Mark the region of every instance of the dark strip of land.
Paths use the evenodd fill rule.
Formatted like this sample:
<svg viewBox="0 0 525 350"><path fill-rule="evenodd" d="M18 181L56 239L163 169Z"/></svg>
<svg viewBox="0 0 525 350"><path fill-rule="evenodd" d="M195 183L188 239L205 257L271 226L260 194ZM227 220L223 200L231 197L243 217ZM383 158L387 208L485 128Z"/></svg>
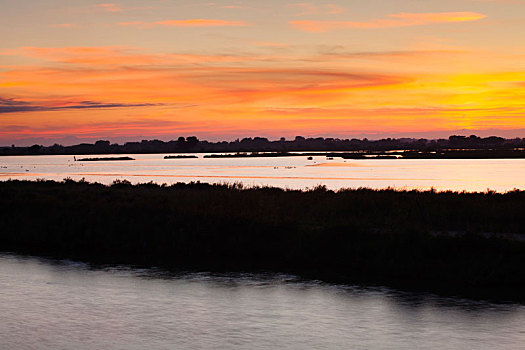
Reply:
<svg viewBox="0 0 525 350"><path fill-rule="evenodd" d="M101 158L84 158L76 159L76 161L121 161L134 160L134 158L128 157L105 157Z"/></svg>
<svg viewBox="0 0 525 350"><path fill-rule="evenodd" d="M243 188L239 185L216 185L196 183L161 186L154 184L132 185L126 182L117 182L110 186L67 180L63 182L43 181L0 181L0 250L55 257L76 259L97 263L119 263L205 270L238 271L253 271L266 270L295 273L328 281L386 285L408 289L421 289L444 293L525 302L525 192L516 190L505 194L403 191L359 189L334 192L322 187L307 191L286 190L274 188Z"/></svg>
<svg viewBox="0 0 525 350"><path fill-rule="evenodd" d="M197 156L193 155L168 155L170 156L165 156L164 159L193 159L198 158Z"/></svg>
<svg viewBox="0 0 525 350"><path fill-rule="evenodd" d="M249 153L245 152L206 155L202 158L260 158L310 156L325 156L328 158L338 158L359 160L360 159L521 159L525 158L525 150L516 150L452 150L430 151L404 151L386 152L370 151L340 152L336 153L330 152L305 152L301 153L287 152L269 153L253 152Z"/></svg>

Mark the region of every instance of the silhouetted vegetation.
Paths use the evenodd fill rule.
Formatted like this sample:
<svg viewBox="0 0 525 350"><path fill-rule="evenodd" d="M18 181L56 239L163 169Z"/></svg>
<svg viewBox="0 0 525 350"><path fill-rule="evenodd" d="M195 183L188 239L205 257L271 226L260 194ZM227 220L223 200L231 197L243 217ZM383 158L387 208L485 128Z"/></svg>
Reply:
<svg viewBox="0 0 525 350"><path fill-rule="evenodd" d="M245 152L205 155L204 158L257 158L278 157L307 156L310 161L313 156L325 156L331 159L335 158L352 159L356 160L361 159L503 159L525 158L525 150L515 149L501 150L451 150L429 151L390 151L386 152L380 151L365 151L343 152L336 153L330 152L305 152L301 153L285 152L275 152L267 153L253 152L249 153Z"/></svg>
<svg viewBox="0 0 525 350"><path fill-rule="evenodd" d="M489 158L494 159L500 159L504 158L508 159L517 158L525 158L525 150L516 149L512 150L446 150L430 152L414 151L406 151L401 154L402 158L411 159L485 159Z"/></svg>
<svg viewBox="0 0 525 350"><path fill-rule="evenodd" d="M135 160L134 158L128 157L105 157L101 158L84 158L76 159L76 161L120 161Z"/></svg>
<svg viewBox="0 0 525 350"><path fill-rule="evenodd" d="M116 181L112 186L67 180L63 182L43 181L0 181L0 250L77 259L105 263L122 263L211 270L269 270L298 273L304 276L343 282L376 283L408 288L422 288L453 293L525 300L525 192L518 190L503 194L489 191L485 193L424 192L362 189L331 191L322 186L306 191L271 188L245 188L241 185L216 185L199 183L166 185L148 184L132 185L126 181Z"/></svg>
<svg viewBox="0 0 525 350"><path fill-rule="evenodd" d="M49 147L38 145L27 147L0 147L0 155L30 155L63 154L77 155L88 154L126 154L149 153L212 153L233 152L237 153L254 152L277 152L276 156L293 151L341 151L356 152L361 151L370 153L403 150L424 152L429 155L441 150L479 150L492 151L488 153L477 153L476 156L493 157L493 150L525 150L525 138L507 139L493 136L484 138L473 135L469 137L459 136L451 136L447 139L432 140L407 138L374 140L362 139L316 138L306 138L299 136L292 140L281 139L272 141L262 137L246 138L229 142L225 141L215 142L203 141L194 136L188 137L180 137L176 140L166 142L159 140L144 140L140 142L129 142L122 145L112 144L106 140L100 140L91 145L87 143L70 146L54 145Z"/></svg>
<svg viewBox="0 0 525 350"><path fill-rule="evenodd" d="M238 153L220 154L214 154L206 155L202 158L259 158L285 157L296 156L305 156L301 153L279 152L264 153L256 152L249 152L251 153L243 152L236 152Z"/></svg>

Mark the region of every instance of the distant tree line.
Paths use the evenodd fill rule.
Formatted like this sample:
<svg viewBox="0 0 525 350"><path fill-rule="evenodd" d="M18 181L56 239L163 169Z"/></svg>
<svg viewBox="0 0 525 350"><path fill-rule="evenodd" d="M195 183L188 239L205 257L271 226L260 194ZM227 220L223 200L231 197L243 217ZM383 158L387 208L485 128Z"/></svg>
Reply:
<svg viewBox="0 0 525 350"><path fill-rule="evenodd" d="M502 150L525 149L525 138L506 139L494 136L483 138L471 134L471 136L451 136L447 139L439 139L389 138L377 140L359 139L319 138L306 138L298 135L292 140L281 139L272 141L266 138L260 137L238 139L230 142L226 141L212 142L201 140L194 136L186 137L180 137L176 140L169 141L153 140L143 140L139 142L128 142L121 145L105 140L98 140L94 144L86 143L69 146L64 146L57 144L50 146L35 145L27 147L18 147L14 145L10 147L0 147L0 155L39 155L62 154L78 155L87 154L121 154L144 153L177 153L218 152L261 152L270 151L279 152L302 151L380 151L403 150L428 152L451 149L472 150Z"/></svg>

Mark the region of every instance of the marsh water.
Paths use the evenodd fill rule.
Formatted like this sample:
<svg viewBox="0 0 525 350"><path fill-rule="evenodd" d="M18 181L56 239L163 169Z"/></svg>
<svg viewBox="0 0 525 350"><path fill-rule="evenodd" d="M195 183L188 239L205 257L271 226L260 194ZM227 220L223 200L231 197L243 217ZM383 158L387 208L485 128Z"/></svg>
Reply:
<svg viewBox="0 0 525 350"><path fill-rule="evenodd" d="M199 154L197 159L164 159L165 154L133 154L120 156L128 156L136 159L129 161L104 161L90 162L74 161L73 156L58 155L48 156L20 156L0 157L0 180L15 179L46 179L61 180L67 177L109 184L116 180L127 180L133 183L144 182L170 183L196 181L216 183L227 183L240 182L248 186L263 185L297 189L311 188L321 184L331 189L367 187L379 189L389 187L404 189L427 189L463 191L485 191L489 189L501 192L516 189L525 190L525 159L443 159L435 160L413 159L382 159L344 160L340 158L329 159L325 156L315 156L310 161L307 156L284 157L236 158L203 158L204 154ZM111 155L94 155L86 157L111 157Z"/></svg>
<svg viewBox="0 0 525 350"><path fill-rule="evenodd" d="M55 261L5 254L0 256L0 349L306 349L522 349L525 342L525 306L440 297L431 294L402 292L380 287L372 288L324 284L316 281L305 281L289 275L261 274L220 275L207 273L169 272L156 269L141 269L126 267L94 267L70 261Z"/></svg>
<svg viewBox="0 0 525 350"><path fill-rule="evenodd" d="M328 349L522 349L525 342L525 305L498 303L399 291L386 288L337 285L301 280L295 276L272 274L214 274L203 272L169 272L158 269L144 269L118 266L94 267L77 262L48 260L0 253L0 349ZM174 183L196 181L222 183L240 182L246 185L267 185L288 188L310 188L322 184L332 189L366 187L482 191L489 189L503 192L517 188L525 190L525 159L471 160L346 160L315 155L311 161L306 156L269 158L220 158L166 159L160 154L130 155L134 161L79 162L68 156L44 156L0 157L0 179L82 179L109 184L117 179L138 182Z"/></svg>

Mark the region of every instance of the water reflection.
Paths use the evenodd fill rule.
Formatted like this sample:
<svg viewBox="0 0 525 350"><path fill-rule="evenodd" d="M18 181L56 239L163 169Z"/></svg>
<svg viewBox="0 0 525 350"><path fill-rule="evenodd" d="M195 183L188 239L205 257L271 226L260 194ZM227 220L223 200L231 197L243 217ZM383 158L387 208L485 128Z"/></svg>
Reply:
<svg viewBox="0 0 525 350"><path fill-rule="evenodd" d="M243 158L203 158L168 160L163 159L163 154L139 154L137 155L123 155L137 159L129 162L72 162L72 156L24 156L0 157L0 179L36 179L41 178L59 180L69 177L77 180L82 179L108 184L117 179L127 179L134 183L153 181L159 183L168 183L196 181L217 183L226 182L241 182L246 185L267 185L288 188L311 188L322 183L331 189L354 187L426 189L433 187L438 190L451 190L484 191L488 188L498 191L507 191L516 188L525 190L525 177L521 176L525 170L525 159L447 159L427 160L423 159L371 160L328 160L323 156L314 156L312 162L305 157Z"/></svg>
<svg viewBox="0 0 525 350"><path fill-rule="evenodd" d="M520 349L525 341L525 307L517 304L501 304L463 299L445 298L430 294L401 292L383 287L343 286L303 280L290 274L224 274L197 272L171 272L160 269L145 269L120 266L93 266L71 261L57 261L2 254L0 258L0 302L3 320L0 324L0 348L101 349L271 349L277 348L292 349L404 349L408 348L429 349Z"/></svg>

